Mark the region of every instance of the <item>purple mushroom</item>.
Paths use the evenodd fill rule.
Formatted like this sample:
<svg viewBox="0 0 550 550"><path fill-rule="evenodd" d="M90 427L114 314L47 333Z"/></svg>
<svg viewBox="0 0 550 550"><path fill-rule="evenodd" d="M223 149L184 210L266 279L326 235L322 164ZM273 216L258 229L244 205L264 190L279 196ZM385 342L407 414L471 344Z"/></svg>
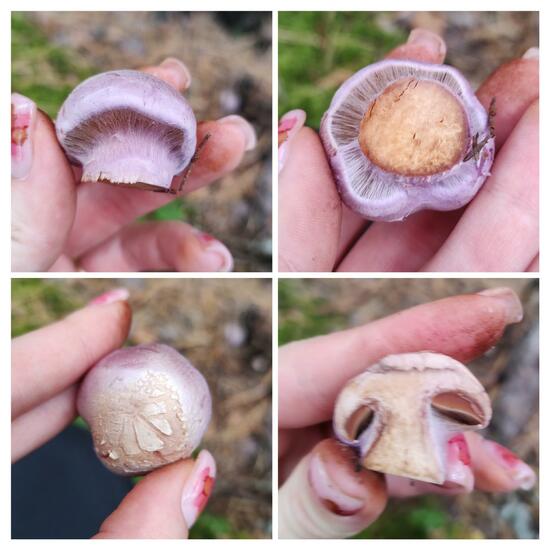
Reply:
<svg viewBox="0 0 550 550"><path fill-rule="evenodd" d="M120 349L106 356L87 373L79 389L77 399L77 410L90 426L96 454L106 467L117 474L126 475L140 474L189 456L199 444L211 418L211 396L205 379L187 360L174 349L162 344L153 344Z"/></svg>
<svg viewBox="0 0 550 550"><path fill-rule="evenodd" d="M490 117L463 76L453 67L400 60L385 60L366 67L345 81L336 93L321 123L320 134L331 165L342 200L352 209L370 220L398 221L421 209L450 210L459 208L471 200L488 176L494 157L494 141Z"/></svg>
<svg viewBox="0 0 550 550"><path fill-rule="evenodd" d="M143 189L170 191L173 176L179 174L189 165L196 148L196 119L190 106L181 94L159 78L141 72L129 70L120 70L103 73L87 79L73 90L60 109L56 122L57 136L70 161L83 167L82 180L114 184Z"/></svg>

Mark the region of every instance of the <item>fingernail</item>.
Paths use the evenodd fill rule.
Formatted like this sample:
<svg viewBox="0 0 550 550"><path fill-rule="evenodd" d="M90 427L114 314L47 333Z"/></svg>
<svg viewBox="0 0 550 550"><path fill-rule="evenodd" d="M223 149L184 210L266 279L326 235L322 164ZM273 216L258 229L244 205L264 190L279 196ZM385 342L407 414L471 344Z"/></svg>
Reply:
<svg viewBox="0 0 550 550"><path fill-rule="evenodd" d="M278 129L278 171L281 172L285 165L288 157L290 144L297 133L304 125L306 118L306 112L300 109L296 109L288 112L280 119Z"/></svg>
<svg viewBox="0 0 550 550"><path fill-rule="evenodd" d="M467 442L463 434L457 434L448 440L448 444L446 462L446 472L444 484L441 486L443 491L451 492L470 492L474 486L474 476L471 467L471 459Z"/></svg>
<svg viewBox="0 0 550 550"><path fill-rule="evenodd" d="M172 70L177 73L180 80L180 89L187 89L190 87L192 80L191 74L187 66L180 60L176 58L172 57L167 57L160 65L161 67L168 68Z"/></svg>
<svg viewBox="0 0 550 550"><path fill-rule="evenodd" d="M446 46L444 40L437 34L428 30L419 28L415 28L410 33L407 42L409 44L421 45L430 50L438 53L440 56L446 54Z"/></svg>
<svg viewBox="0 0 550 550"><path fill-rule="evenodd" d="M129 291L123 288L118 288L106 292L96 297L89 302L89 305L100 305L109 304L120 301L124 301L128 300L129 296Z"/></svg>
<svg viewBox="0 0 550 550"><path fill-rule="evenodd" d="M228 272L233 270L233 258L227 247L210 234L195 229L194 233L199 244L203 252L202 264L205 266L203 270L222 272Z"/></svg>
<svg viewBox="0 0 550 550"><path fill-rule="evenodd" d="M199 454L196 460L191 473L184 485L182 493L181 504L181 508L187 528L191 528L205 507L212 492L214 486L216 475L216 465L213 456L206 450L202 450Z"/></svg>
<svg viewBox="0 0 550 550"><path fill-rule="evenodd" d="M500 300L504 305L506 309L506 319L508 323L515 323L520 322L523 318L523 308L520 300L516 293L512 289L505 287L499 287L484 290L477 293L479 295L494 298Z"/></svg>
<svg viewBox="0 0 550 550"><path fill-rule="evenodd" d="M247 120L242 117L238 115L229 115L218 120L217 122L223 124L228 124L233 125L239 129L242 133L245 139L245 151L249 151L255 148L257 140L256 132L254 128Z"/></svg>
<svg viewBox="0 0 550 550"><path fill-rule="evenodd" d="M347 516L355 514L363 508L364 504L363 500L348 494L339 487L329 475L323 461L318 453L314 452L310 457L308 477L311 486L313 490L319 498L331 512L340 515Z"/></svg>
<svg viewBox="0 0 550 550"><path fill-rule="evenodd" d="M33 153L32 148L32 141L34 124L36 117L36 105L33 101L22 95L14 93L11 96L11 173L13 178L18 179L23 179L29 175L31 169Z"/></svg>
<svg viewBox="0 0 550 550"><path fill-rule="evenodd" d="M523 54L522 58L525 59L539 59L539 48L537 47L531 47Z"/></svg>
<svg viewBox="0 0 550 550"><path fill-rule="evenodd" d="M508 472L510 476L517 485L517 487L526 490L532 489L536 481L536 474L531 468L516 455L508 449L493 441L485 440L484 443L489 449L491 453L495 458L496 462Z"/></svg>

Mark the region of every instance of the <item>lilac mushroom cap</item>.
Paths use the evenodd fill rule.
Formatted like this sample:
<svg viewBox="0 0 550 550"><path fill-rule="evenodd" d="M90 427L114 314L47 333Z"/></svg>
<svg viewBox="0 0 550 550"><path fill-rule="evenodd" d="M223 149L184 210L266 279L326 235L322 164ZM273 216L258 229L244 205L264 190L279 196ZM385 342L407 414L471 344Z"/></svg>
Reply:
<svg viewBox="0 0 550 550"><path fill-rule="evenodd" d="M173 176L180 173L189 165L196 148L196 120L190 105L175 89L155 76L132 70L118 70L98 74L84 81L72 91L60 109L56 122L57 136L70 161L83 167L82 181L95 181L139 188L169 191Z"/></svg>
<svg viewBox="0 0 550 550"><path fill-rule="evenodd" d="M488 176L494 157L494 140L488 114L463 76L453 67L400 60L385 60L366 67L348 79L337 91L321 123L320 133L342 200L352 209L370 220L398 221L421 209L450 210L459 208L471 200Z"/></svg>
<svg viewBox="0 0 550 550"><path fill-rule="evenodd" d="M146 472L189 456L199 444L211 418L211 398L208 386L203 376L188 360L171 347L161 344L152 344L120 349L106 356L87 373L79 389L77 397L77 410L90 426L96 454L106 467L117 474L132 475Z"/></svg>

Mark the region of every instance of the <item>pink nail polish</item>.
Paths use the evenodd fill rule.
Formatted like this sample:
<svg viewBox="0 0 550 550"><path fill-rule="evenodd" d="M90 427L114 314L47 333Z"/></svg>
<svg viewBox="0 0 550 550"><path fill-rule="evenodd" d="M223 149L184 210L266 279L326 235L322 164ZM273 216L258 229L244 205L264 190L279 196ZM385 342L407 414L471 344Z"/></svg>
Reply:
<svg viewBox="0 0 550 550"><path fill-rule="evenodd" d="M106 292L98 296L90 301L88 305L99 305L110 304L114 302L128 300L129 296L129 291L123 288L118 288Z"/></svg>
<svg viewBox="0 0 550 550"><path fill-rule="evenodd" d="M189 529L192 526L205 507L212 492L215 483L216 473L216 465L213 457L208 451L202 450L198 456L192 471L185 484L182 492L181 507L186 524Z"/></svg>
<svg viewBox="0 0 550 550"><path fill-rule="evenodd" d="M34 121L36 117L36 106L34 102L24 96L14 93L11 97L11 161L12 177L18 179L23 179L29 174L32 164L32 137Z"/></svg>
<svg viewBox="0 0 550 550"><path fill-rule="evenodd" d="M485 444L495 458L496 463L508 471L511 478L517 485L520 489L528 490L532 488L536 481L536 476L533 470L515 454L505 447L493 441L485 440Z"/></svg>
<svg viewBox="0 0 550 550"><path fill-rule="evenodd" d="M456 454L458 459L465 465L469 466L471 463L471 459L467 442L463 434L457 434L448 441L448 444L451 448Z"/></svg>
<svg viewBox="0 0 550 550"><path fill-rule="evenodd" d="M280 173L283 168L288 158L290 143L292 139L303 126L306 118L306 114L303 110L297 109L285 114L280 120L278 128L278 168Z"/></svg>
<svg viewBox="0 0 550 550"><path fill-rule="evenodd" d="M445 482L440 486L435 486L431 491L441 494L459 494L468 493L472 491L474 487L474 475L471 466L471 459L467 442L463 434L457 434L447 441L446 465L445 472Z"/></svg>
<svg viewBox="0 0 550 550"><path fill-rule="evenodd" d="M348 516L353 515L360 511L364 505L363 501L359 499L344 493L341 489L330 477L322 460L317 453L313 453L310 459L308 476L309 482L314 492L331 512L343 516Z"/></svg>

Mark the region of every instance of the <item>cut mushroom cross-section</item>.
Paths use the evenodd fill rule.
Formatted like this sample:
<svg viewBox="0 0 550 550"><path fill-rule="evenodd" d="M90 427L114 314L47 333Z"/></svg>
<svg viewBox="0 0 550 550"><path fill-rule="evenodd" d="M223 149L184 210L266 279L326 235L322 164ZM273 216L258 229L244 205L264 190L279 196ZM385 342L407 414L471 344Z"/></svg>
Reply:
<svg viewBox="0 0 550 550"><path fill-rule="evenodd" d="M357 449L365 468L389 474L440 484L445 482L445 462L448 440L454 433L486 428L491 416L490 401L482 385L465 366L449 357L429 351L387 356L358 376L349 381L339 394L335 406L333 421L334 431L340 441Z"/></svg>
<svg viewBox="0 0 550 550"><path fill-rule="evenodd" d="M341 197L348 207L370 220L398 221L421 209L452 210L461 207L473 198L489 174L494 155L494 139L489 115L474 93L466 79L453 67L402 60L391 59L367 66L345 81L336 93L321 122L320 133Z"/></svg>

